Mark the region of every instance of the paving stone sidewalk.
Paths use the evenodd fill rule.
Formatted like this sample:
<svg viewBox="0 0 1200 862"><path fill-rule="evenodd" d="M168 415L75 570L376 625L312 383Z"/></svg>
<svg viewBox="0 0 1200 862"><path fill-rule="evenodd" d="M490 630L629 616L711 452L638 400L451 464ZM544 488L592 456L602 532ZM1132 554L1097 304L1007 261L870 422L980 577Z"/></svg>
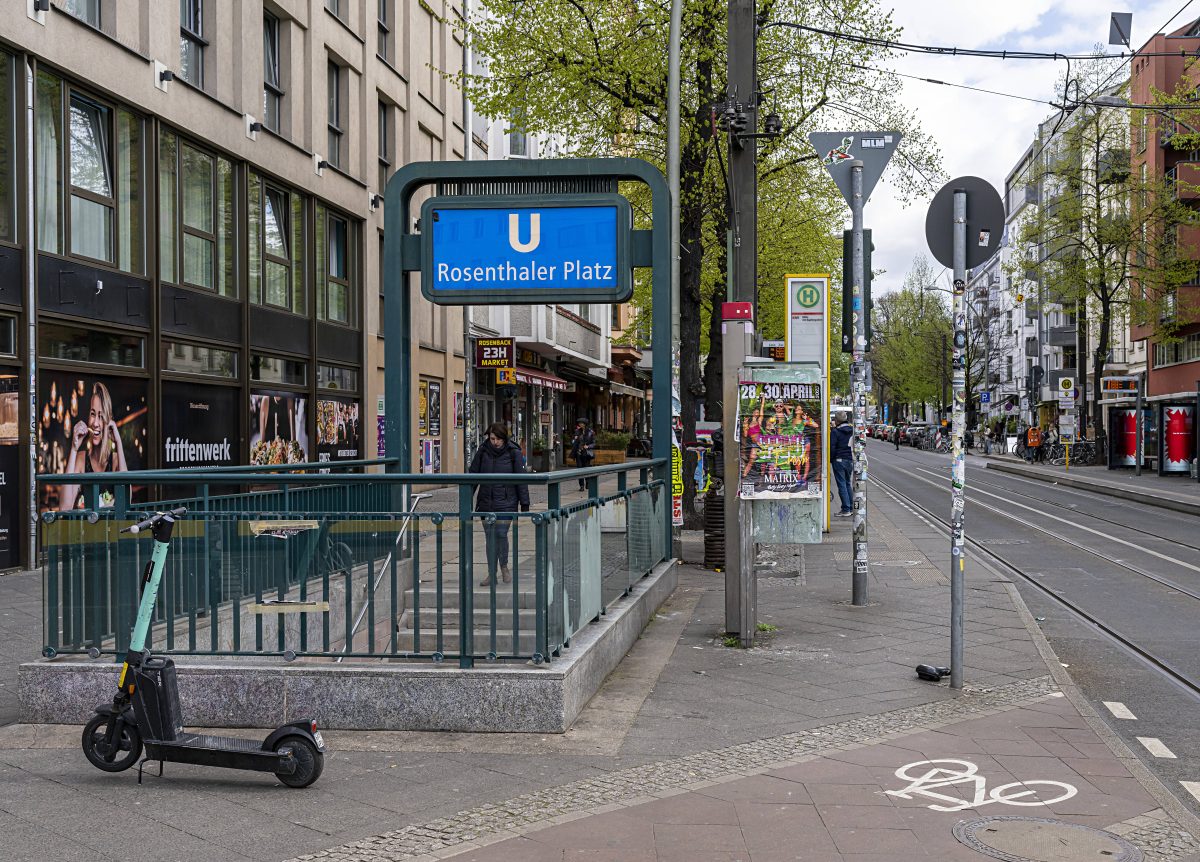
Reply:
<svg viewBox="0 0 1200 862"><path fill-rule="evenodd" d="M759 571L759 618L771 630L747 651L723 643L723 576L690 564L680 566L680 585L570 731L558 736L331 732L327 773L306 792L285 791L268 777L233 775L174 765L139 788L132 773L108 776L87 766L78 750L78 727L0 727L0 827L6 832L5 859L96 859L121 843L130 859L318 859L348 862L447 858L490 860L837 860L983 859L952 836L955 823L990 814L1032 815L1121 833L1150 862L1192 860L1200 828L1152 782L1129 751L1111 747L1043 643L1036 643L1005 579L978 567L969 576L966 691L917 681L912 666L923 661L944 663L948 650L948 540L935 526L878 490L873 495L871 605L856 609L850 600L849 525L840 519L823 545L764 548ZM924 760L968 762L975 772L932 789L943 797L893 794L930 769L971 772L962 763L913 767ZM698 536L688 537L684 559L700 560Z"/></svg>

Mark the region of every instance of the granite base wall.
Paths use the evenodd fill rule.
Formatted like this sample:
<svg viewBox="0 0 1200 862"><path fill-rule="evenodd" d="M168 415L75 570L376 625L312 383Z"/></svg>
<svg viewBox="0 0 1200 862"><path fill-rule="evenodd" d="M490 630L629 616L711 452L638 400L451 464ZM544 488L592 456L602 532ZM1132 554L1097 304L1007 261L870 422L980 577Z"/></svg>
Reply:
<svg viewBox="0 0 1200 862"><path fill-rule="evenodd" d="M181 707L189 727L273 727L293 719L315 718L322 727L333 729L564 733L630 648L654 613L678 585L675 562L668 560L639 582L630 596L616 603L601 620L582 630L561 657L542 667L485 666L469 670L440 666L383 663L239 662L177 657ZM79 661L62 658L25 663L19 667L18 694L24 723L85 724L97 704L111 700L119 667L107 661Z"/></svg>

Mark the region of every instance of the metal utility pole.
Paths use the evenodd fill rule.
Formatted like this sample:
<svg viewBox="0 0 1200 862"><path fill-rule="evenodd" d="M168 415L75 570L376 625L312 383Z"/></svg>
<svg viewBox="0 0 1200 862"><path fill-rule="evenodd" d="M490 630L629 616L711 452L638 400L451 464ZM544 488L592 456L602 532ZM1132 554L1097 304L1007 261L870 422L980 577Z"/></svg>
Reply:
<svg viewBox="0 0 1200 862"><path fill-rule="evenodd" d="M733 235L733 257L729 265L734 273L734 301L751 302L757 307L757 242L756 235L757 195L756 144L753 138L743 144L734 134L734 144L730 154L730 182L733 187L733 212L731 216ZM745 126L751 132L757 131L756 28L756 0L728 0L728 95L735 103L735 112L746 115Z"/></svg>
<svg viewBox="0 0 1200 862"><path fill-rule="evenodd" d="M680 68L681 0L672 0L670 14L668 58L668 116L667 139L667 179L671 201L671 296L672 318L672 362L679 351L679 322L680 312L679 297L680 171Z"/></svg>
<svg viewBox="0 0 1200 862"><path fill-rule="evenodd" d="M471 333L472 305L461 308L463 333L464 367L462 472L467 472L474 453L473 447L476 436L473 392L475 388L474 377L474 358L475 354ZM462 98L464 141L464 161L471 161L473 141L471 114L472 109L465 82L465 78L471 71L472 54L470 46L469 32L464 32L462 51L462 67L464 78ZM463 20L469 26L472 0L463 0Z"/></svg>
<svg viewBox="0 0 1200 862"><path fill-rule="evenodd" d="M966 270L966 232L967 192L955 189L953 199L953 326L952 395L953 403L951 437L952 467L951 542L951 688L961 689L963 685L964 641L965 519L965 457L963 448L965 423L966 379L966 346L968 342L968 321L965 292Z"/></svg>
<svg viewBox="0 0 1200 862"><path fill-rule="evenodd" d="M865 354L866 344L864 282L863 161L856 159L851 162L852 257L854 325L851 376L853 423L852 453L854 465L852 485L853 509L853 550L852 605L861 606L868 604L868 584L869 572L866 477L867 473L867 457L865 443L865 423L866 383Z"/></svg>

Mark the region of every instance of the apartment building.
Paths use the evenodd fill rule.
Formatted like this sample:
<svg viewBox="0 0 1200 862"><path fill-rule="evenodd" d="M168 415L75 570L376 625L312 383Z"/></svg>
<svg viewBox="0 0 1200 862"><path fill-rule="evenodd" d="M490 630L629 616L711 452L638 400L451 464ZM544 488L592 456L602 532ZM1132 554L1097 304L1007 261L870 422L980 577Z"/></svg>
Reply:
<svg viewBox="0 0 1200 862"><path fill-rule="evenodd" d="M31 466L37 473L346 460L374 456L381 448L385 289L410 289L414 304L414 450L426 471L461 470L462 312L425 303L416 285L385 285L381 265L384 187L390 173L408 161L464 158L463 99L441 73L460 69L462 50L442 18L458 14L461 0L49 0L9 0L0 21L0 477L0 568L27 563L31 511L84 505L73 488L31 489Z"/></svg>
<svg viewBox="0 0 1200 862"><path fill-rule="evenodd" d="M1135 342L1146 345L1145 390L1147 397L1144 463L1162 472L1187 473L1195 456L1194 409L1196 386L1200 376L1200 272L1163 302L1159 320L1130 320L1130 336ZM1166 112L1144 111L1133 131L1131 146L1132 168L1136 176L1183 182L1175 187L1177 196L1193 205L1200 196L1194 189L1200 177L1200 151L1179 146L1178 132L1194 132L1194 111L1187 111L1187 122ZM1155 34L1131 60L1130 101L1135 104L1152 104L1155 91L1171 94L1179 87L1192 90L1199 79L1193 59L1200 46L1200 18L1169 33ZM1200 258L1200 226L1191 223L1178 226L1176 234L1179 247ZM1128 400L1113 399L1109 406L1115 420L1131 425L1134 408ZM1134 464L1134 453L1126 446L1116 453L1123 463ZM1161 337L1165 323L1174 330L1172 338Z"/></svg>

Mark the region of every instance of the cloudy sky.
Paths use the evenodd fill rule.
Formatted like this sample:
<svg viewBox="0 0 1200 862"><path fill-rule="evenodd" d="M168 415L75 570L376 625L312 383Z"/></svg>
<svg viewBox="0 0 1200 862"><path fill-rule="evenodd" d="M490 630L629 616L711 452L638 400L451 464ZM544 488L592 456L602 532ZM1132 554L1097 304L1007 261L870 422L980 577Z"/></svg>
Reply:
<svg viewBox="0 0 1200 862"><path fill-rule="evenodd" d="M1110 11L1133 12L1132 45L1138 49L1185 5L1184 0L1056 0L1006 0L987 4L962 0L936 4L927 0L881 0L882 7L893 6L895 22L903 28L903 40L915 44L1084 54L1107 42ZM915 110L923 126L941 145L944 167L950 177L973 175L987 179L1003 195L1004 180L1032 140L1037 124L1056 111L1048 105L905 79L901 99ZM945 57L912 54L892 59L890 68L903 73L1043 100L1054 100L1054 84L1065 68L1064 62ZM919 200L905 207L897 199L884 176L865 209L865 225L873 229L875 247L873 266L887 271L874 282L876 292L898 288L915 255L927 251L924 226L928 200ZM1174 29L1200 17L1200 1L1192 0L1167 29Z"/></svg>

